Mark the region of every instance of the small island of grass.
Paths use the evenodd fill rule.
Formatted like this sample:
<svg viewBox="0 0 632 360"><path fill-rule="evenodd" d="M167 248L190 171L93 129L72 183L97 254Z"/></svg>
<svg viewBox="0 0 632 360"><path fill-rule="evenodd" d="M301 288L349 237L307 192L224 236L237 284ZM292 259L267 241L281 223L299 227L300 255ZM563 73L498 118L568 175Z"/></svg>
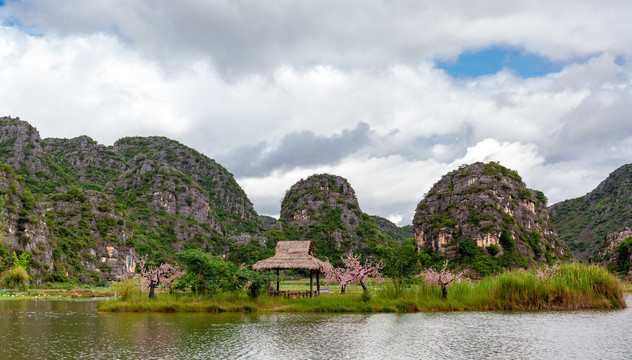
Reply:
<svg viewBox="0 0 632 360"><path fill-rule="evenodd" d="M252 297L246 290L222 291L206 296L197 295L191 292L180 292L176 291L157 293L155 299L149 299L136 288L128 286L127 291L120 299L100 302L98 306L99 311L126 312L299 312L338 313L358 312L362 313L436 311L510 311L600 309L618 309L625 308L626 287L622 281L602 267L582 264L564 264L547 273L546 270L513 270L486 277L481 280L455 283L450 288L448 297L444 300L441 287L430 285L419 278L403 287L394 286L392 281L386 279L380 283L374 282L370 283L367 291L348 291L345 295L334 291L312 298L288 299L263 295ZM292 286L301 286L295 282Z"/></svg>

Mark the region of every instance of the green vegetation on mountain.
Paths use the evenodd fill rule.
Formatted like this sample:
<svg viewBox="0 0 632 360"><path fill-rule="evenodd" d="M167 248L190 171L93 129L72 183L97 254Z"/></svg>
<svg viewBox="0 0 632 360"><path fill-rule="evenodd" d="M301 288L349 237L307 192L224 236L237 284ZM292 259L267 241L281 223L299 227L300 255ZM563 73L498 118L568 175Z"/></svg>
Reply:
<svg viewBox="0 0 632 360"><path fill-rule="evenodd" d="M173 259L176 251L197 248L219 256L249 257L253 252L249 247L254 238L259 254L267 249L257 236L264 228L250 201L229 172L211 159L175 141L160 137L138 137L121 139L112 146L101 145L86 136L70 139L41 139L36 129L18 118L2 117L0 121L0 199L3 231L0 252L3 258L11 251L30 254L33 259L29 270L35 282L76 280L91 283L128 276L134 271L139 255L149 255L151 261L158 263ZM0 270L5 270L10 265L3 261Z"/></svg>
<svg viewBox="0 0 632 360"><path fill-rule="evenodd" d="M371 216L376 222L381 231L390 236L394 240L400 243L404 242L406 239L410 239L414 237L414 233L412 225L407 225L400 227L395 224L389 220L379 216Z"/></svg>
<svg viewBox="0 0 632 360"><path fill-rule="evenodd" d="M420 266L435 266L450 258L450 268L468 268L481 275L493 274L503 268L524 267L571 258L566 243L579 257L607 262L612 270L624 273L629 270L630 246L626 239L632 235L632 206L632 164L620 168L588 195L552 206L550 222L544 193L526 188L519 174L496 163L476 163L448 173L435 184L418 206L412 226L398 227L386 219L367 215L360 208L354 191L345 178L327 174L318 174L297 182L286 193L282 201L279 220L257 214L249 200L230 172L210 158L173 140L162 137L131 137L121 139L111 146L101 145L86 136L69 139L41 139L36 129L18 118L2 117L0 121L0 273L12 269L12 255L28 255L30 260L27 271L33 283L68 281L97 284L134 275L139 257L147 255L150 263L174 262L179 251L198 251L239 264L250 264L274 254L276 243L282 240L312 240L318 256L336 265L342 256L351 252L373 260L388 259L414 245L419 252L396 263L410 260ZM564 241L558 239L555 226Z"/></svg>
<svg viewBox="0 0 632 360"><path fill-rule="evenodd" d="M607 260L611 260L611 263L609 267L612 271L617 272L621 274L626 275L630 272L632 261L632 236L630 236L616 246L613 256Z"/></svg>
<svg viewBox="0 0 632 360"><path fill-rule="evenodd" d="M619 231L626 227L632 227L632 165L624 165L613 172L591 192L581 197L560 202L550 207L551 219L556 228L561 240L565 242L578 258L583 259L602 260L600 252L607 246L606 236Z"/></svg>
<svg viewBox="0 0 632 360"><path fill-rule="evenodd" d="M521 178L517 173L494 162L467 165L445 175L434 185L418 206L413 220L414 234L419 249L429 248L452 259L455 264L472 269L482 275L493 273L507 267L527 267L536 263L551 263L558 259L568 259L569 255L564 245L558 239L553 226L549 219L546 203L546 198L543 193L526 188Z"/></svg>

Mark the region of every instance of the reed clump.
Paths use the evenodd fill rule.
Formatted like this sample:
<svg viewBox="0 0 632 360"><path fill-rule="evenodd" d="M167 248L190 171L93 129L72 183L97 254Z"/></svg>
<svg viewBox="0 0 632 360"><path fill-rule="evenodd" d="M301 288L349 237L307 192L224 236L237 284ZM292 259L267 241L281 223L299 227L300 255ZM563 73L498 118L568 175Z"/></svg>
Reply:
<svg viewBox="0 0 632 360"><path fill-rule="evenodd" d="M500 310L548 310L571 309L614 309L626 307L625 298L625 286L618 278L608 272L605 268L593 265L575 264L565 264L556 269L550 276L539 276L537 271L512 271L481 281L489 282L492 289L489 307Z"/></svg>

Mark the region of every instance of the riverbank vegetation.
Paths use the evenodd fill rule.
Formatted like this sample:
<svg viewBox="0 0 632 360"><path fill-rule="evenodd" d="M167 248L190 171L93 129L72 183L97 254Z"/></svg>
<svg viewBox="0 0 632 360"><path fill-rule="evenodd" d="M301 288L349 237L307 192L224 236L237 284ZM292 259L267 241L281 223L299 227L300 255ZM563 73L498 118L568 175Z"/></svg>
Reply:
<svg viewBox="0 0 632 360"><path fill-rule="evenodd" d="M350 292L342 294L333 291L314 298L289 299L264 296L252 297L244 290L217 293L204 297L188 292L173 291L160 293L152 300L138 292L123 300L101 302L97 308L102 311L176 312L180 311L209 312L241 311L246 312L258 311L269 312L320 312L329 313L352 312L393 312L523 310L619 309L626 307L625 299L626 289L622 282L602 267L580 264L566 264L559 267L509 271L473 282L459 282L451 285L448 298L444 298L442 288L428 283L420 276L413 282L402 288L388 280L378 283L369 283L368 291Z"/></svg>
<svg viewBox="0 0 632 360"><path fill-rule="evenodd" d="M51 283L42 285L38 287L19 290L6 289L0 290L0 300L38 299L62 300L71 299L78 299L113 298L115 290L113 288L74 284L70 283Z"/></svg>

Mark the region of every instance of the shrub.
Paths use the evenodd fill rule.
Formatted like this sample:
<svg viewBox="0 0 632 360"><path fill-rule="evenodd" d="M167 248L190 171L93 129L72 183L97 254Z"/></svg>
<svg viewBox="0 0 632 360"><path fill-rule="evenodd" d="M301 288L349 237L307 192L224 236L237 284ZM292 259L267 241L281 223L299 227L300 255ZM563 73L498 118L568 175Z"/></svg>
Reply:
<svg viewBox="0 0 632 360"><path fill-rule="evenodd" d="M470 238L466 238L459 243L458 251L461 256L465 258L469 258L473 259L479 256L481 252L480 248L474 240Z"/></svg>
<svg viewBox="0 0 632 360"><path fill-rule="evenodd" d="M632 252L632 237L629 237L619 244L616 249L615 266L615 271L619 272L624 274L628 272L630 268L630 256Z"/></svg>
<svg viewBox="0 0 632 360"><path fill-rule="evenodd" d="M515 249L515 241L509 231L505 229L503 229L501 233L501 235L499 241L506 253L510 253L514 251Z"/></svg>
<svg viewBox="0 0 632 360"><path fill-rule="evenodd" d="M499 248L495 245L491 245L486 248L489 255L493 257L497 255L499 252Z"/></svg>
<svg viewBox="0 0 632 360"><path fill-rule="evenodd" d="M26 271L23 267L14 267L4 272L0 278L0 285L7 288L12 288L16 290L21 286L25 286L28 281L30 277Z"/></svg>
<svg viewBox="0 0 632 360"><path fill-rule="evenodd" d="M248 276L249 280L248 293L249 297L253 300L257 298L263 293L266 288L268 281L268 277L264 274L257 272L248 272L247 276Z"/></svg>

